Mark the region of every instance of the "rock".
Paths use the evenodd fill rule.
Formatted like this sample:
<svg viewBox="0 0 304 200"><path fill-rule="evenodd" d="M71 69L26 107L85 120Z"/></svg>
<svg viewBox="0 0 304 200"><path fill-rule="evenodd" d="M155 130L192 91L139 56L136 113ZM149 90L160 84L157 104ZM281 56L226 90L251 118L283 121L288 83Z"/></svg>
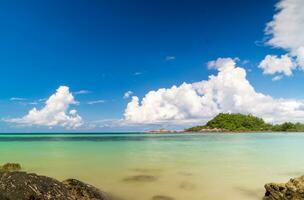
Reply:
<svg viewBox="0 0 304 200"><path fill-rule="evenodd" d="M279 183L281 184L272 183L266 184L265 187L266 191L265 195L263 199L266 200L303 200L304 198L304 176L299 177L294 179L290 179L286 184Z"/></svg>
<svg viewBox="0 0 304 200"><path fill-rule="evenodd" d="M108 200L105 194L96 188L74 179L69 179L63 182L61 182L52 178L44 176L40 176L35 174L23 172L18 172L0 172L0 200Z"/></svg>
<svg viewBox="0 0 304 200"><path fill-rule="evenodd" d="M7 163L2 166L0 166L0 171L17 171L21 170L21 165L17 163Z"/></svg>
<svg viewBox="0 0 304 200"><path fill-rule="evenodd" d="M157 177L156 176L148 175L138 175L134 176L131 176L123 179L123 181L132 182L152 182L157 180Z"/></svg>
<svg viewBox="0 0 304 200"><path fill-rule="evenodd" d="M78 180L74 179L68 179L62 182L65 185L72 195L73 196L77 197L77 199L77 200L79 199L78 197L82 197L82 199L99 200L106 200L107 198L104 193L103 193L98 189L93 186L86 184Z"/></svg>
<svg viewBox="0 0 304 200"><path fill-rule="evenodd" d="M137 172L146 174L144 173L159 173L163 170L159 169L147 168L134 168L136 169L132 169L130 170Z"/></svg>
<svg viewBox="0 0 304 200"><path fill-rule="evenodd" d="M172 197L161 195L156 195L152 197L152 200L174 200L174 198Z"/></svg>

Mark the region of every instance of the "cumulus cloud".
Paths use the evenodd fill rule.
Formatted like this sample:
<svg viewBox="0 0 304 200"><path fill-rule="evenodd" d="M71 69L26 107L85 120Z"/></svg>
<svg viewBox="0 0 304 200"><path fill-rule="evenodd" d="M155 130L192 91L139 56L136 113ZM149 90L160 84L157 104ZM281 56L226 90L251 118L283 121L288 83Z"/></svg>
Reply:
<svg viewBox="0 0 304 200"><path fill-rule="evenodd" d="M302 0L281 0L276 6L277 13L273 16L273 20L267 24L266 30L266 34L270 36L270 38L266 43L272 46L285 49L290 49L294 54L296 50L304 45L304 40L303 36L304 28L304 5Z"/></svg>
<svg viewBox="0 0 304 200"><path fill-rule="evenodd" d="M61 86L57 89L56 93L50 96L45 103L45 106L41 109L34 108L28 112L28 114L21 118L10 119L6 121L17 123L19 124L32 125L36 125L53 127L54 126L60 126L68 128L76 128L81 126L83 122L81 117L77 113L76 109L69 110L70 105L78 103L74 99L73 95L70 92L68 87L65 86Z"/></svg>
<svg viewBox="0 0 304 200"><path fill-rule="evenodd" d="M177 123L190 123L197 122L201 123L221 112L232 112L249 113L263 118L269 122L277 122L294 120L295 121L304 121L304 101L300 100L280 99L275 99L268 95L263 94L256 91L246 78L246 72L244 68L236 67L236 59L226 58L220 58L208 63L208 68L218 69L218 74L209 76L209 79L193 83L184 83L179 86L173 86L170 88L162 88L155 91L150 91L140 100L137 96L133 96L126 108L124 114L125 122L145 124L170 122Z"/></svg>
<svg viewBox="0 0 304 200"><path fill-rule="evenodd" d="M264 60L260 63L258 67L262 69L264 74L270 74L272 75L278 73L283 74L287 76L291 76L292 74L292 70L296 68L296 65L294 64L292 59L287 55L283 55L279 57L275 55L267 55Z"/></svg>
<svg viewBox="0 0 304 200"><path fill-rule="evenodd" d="M304 46L303 48L304 44L303 46L298 48L296 52L296 60L298 65L303 69L304 67Z"/></svg>
<svg viewBox="0 0 304 200"><path fill-rule="evenodd" d="M123 98L126 99L130 98L133 93L132 91L127 91L126 93L125 91Z"/></svg>
<svg viewBox="0 0 304 200"><path fill-rule="evenodd" d="M304 5L302 0L281 0L276 6L276 13L273 17L273 20L266 25L265 33L269 38L265 43L276 48L280 48L285 50L289 53L283 56L280 58L277 57L272 59L276 59L278 63L273 62L268 65L271 65L272 71L276 71L276 73L282 73L288 75L282 71L282 67L283 68L288 71L295 69L297 67L304 70L304 39L303 35L304 29ZM261 62L266 62L267 57ZM286 62L283 62L283 57ZM287 66L281 66L285 64Z"/></svg>
<svg viewBox="0 0 304 200"><path fill-rule="evenodd" d="M211 61L208 62L207 65L209 69L217 69L218 71L227 70L235 68L235 64L237 60L238 61L240 60L237 58L231 59L233 58L218 58L217 60Z"/></svg>

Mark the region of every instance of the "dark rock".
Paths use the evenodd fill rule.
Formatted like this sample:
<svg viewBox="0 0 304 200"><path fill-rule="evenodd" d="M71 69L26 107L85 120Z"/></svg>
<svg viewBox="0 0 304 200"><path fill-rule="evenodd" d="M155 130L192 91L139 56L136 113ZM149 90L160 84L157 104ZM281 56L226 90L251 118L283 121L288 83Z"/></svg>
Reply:
<svg viewBox="0 0 304 200"><path fill-rule="evenodd" d="M281 184L274 183L270 183L265 185L266 192L264 198L262 199L267 200L303 200L304 198L304 176L302 176L294 179L290 179L290 181L285 184L279 183Z"/></svg>
<svg viewBox="0 0 304 200"><path fill-rule="evenodd" d="M174 200L174 198L172 197L161 195L156 195L152 197L152 200Z"/></svg>
<svg viewBox="0 0 304 200"><path fill-rule="evenodd" d="M73 196L78 197L82 197L83 199L98 200L105 200L107 199L105 195L98 189L93 186L86 184L78 180L74 179L68 179L62 182L65 185L72 195Z"/></svg>
<svg viewBox="0 0 304 200"><path fill-rule="evenodd" d="M123 179L123 181L132 182L152 182L157 180L157 177L156 176L146 175L138 175L129 177Z"/></svg>
<svg viewBox="0 0 304 200"><path fill-rule="evenodd" d="M96 188L79 181L72 179L67 180L63 182L45 176L41 176L24 172L0 172L0 200L108 200L105 194Z"/></svg>
<svg viewBox="0 0 304 200"><path fill-rule="evenodd" d="M21 170L21 165L17 163L7 163L2 166L0 166L0 171L17 171Z"/></svg>

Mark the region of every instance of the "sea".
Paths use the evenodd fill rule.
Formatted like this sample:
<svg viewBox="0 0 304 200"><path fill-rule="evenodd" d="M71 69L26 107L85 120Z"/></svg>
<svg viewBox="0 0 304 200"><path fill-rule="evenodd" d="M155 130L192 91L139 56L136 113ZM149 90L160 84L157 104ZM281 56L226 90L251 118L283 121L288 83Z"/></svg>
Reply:
<svg viewBox="0 0 304 200"><path fill-rule="evenodd" d="M61 180L69 178L75 178L95 186L106 192L115 200L161 200L165 199L184 200L253 200L262 199L265 192L264 184L270 182L287 182L290 178L304 175L304 133L215 133L171 134L123 133L94 133L52 134L9 134L0 134L0 165L9 162L20 163L24 171L31 172L52 177Z"/></svg>

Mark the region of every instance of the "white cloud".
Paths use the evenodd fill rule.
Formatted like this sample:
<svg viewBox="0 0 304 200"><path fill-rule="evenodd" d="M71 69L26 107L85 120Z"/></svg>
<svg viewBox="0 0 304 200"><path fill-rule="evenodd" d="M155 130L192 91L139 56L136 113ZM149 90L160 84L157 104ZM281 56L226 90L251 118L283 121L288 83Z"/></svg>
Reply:
<svg viewBox="0 0 304 200"><path fill-rule="evenodd" d="M294 120L295 121L304 121L304 101L300 100L280 99L275 99L270 96L255 91L253 87L246 78L246 72L244 68L236 67L236 59L226 58L220 58L215 61L208 62L209 68L213 68L218 70L218 74L209 76L207 81L196 82L191 84L185 83L179 86L173 86L170 88L162 88L155 91L151 91L146 94L142 100L134 95L124 111L124 118L126 122L131 123L147 124L156 123L183 123L202 122L212 117L221 112L231 112L250 113L257 116L262 117L269 122L277 122Z"/></svg>
<svg viewBox="0 0 304 200"><path fill-rule="evenodd" d="M127 91L126 93L125 91L123 98L126 99L130 98L133 93L132 91Z"/></svg>
<svg viewBox="0 0 304 200"><path fill-rule="evenodd" d="M91 101L87 102L88 105L92 105L96 104L105 103L105 100L93 100L95 101Z"/></svg>
<svg viewBox="0 0 304 200"><path fill-rule="evenodd" d="M48 99L46 98L42 98L37 100L39 101L37 102L44 102Z"/></svg>
<svg viewBox="0 0 304 200"><path fill-rule="evenodd" d="M266 25L265 33L269 38L265 43L276 48L280 48L285 50L289 53L278 59L281 61L277 61L281 64L271 66L273 72L276 68L278 73L282 72L282 68L288 71L297 68L304 69L304 39L303 35L304 31L304 7L303 0L281 0L276 6L277 13L273 16L273 20ZM287 62L283 62L282 57L285 57L285 60L290 60ZM292 62L293 66L289 63ZM281 66L285 64L287 66ZM283 72L286 76L287 74Z"/></svg>
<svg viewBox="0 0 304 200"><path fill-rule="evenodd" d="M301 68L303 71L304 67L304 47L301 47L297 49L296 54L296 59L297 63Z"/></svg>
<svg viewBox="0 0 304 200"><path fill-rule="evenodd" d="M287 50L290 49L293 53L298 49L304 45L304 39L303 35L304 29L304 7L303 0L282 0L276 5L277 13L273 16L273 20L267 24L266 30L266 34L270 36L270 38L266 43L275 47L282 48Z"/></svg>
<svg viewBox="0 0 304 200"><path fill-rule="evenodd" d="M279 74L283 74L287 76L291 76L292 74L292 70L296 68L296 65L294 64L292 59L287 55L283 55L280 57L279 57L275 55L267 55L261 63L260 63L258 67L262 69L264 74L271 74L271 75L279 73Z"/></svg>
<svg viewBox="0 0 304 200"><path fill-rule="evenodd" d="M57 90L55 94L51 95L45 103L45 106L41 109L34 108L28 112L28 114L21 118L9 119L7 121L21 124L47 126L51 127L56 126L60 126L68 128L76 128L81 126L83 122L82 123L82 118L78 115L76 110L69 111L69 106L76 103L73 96L70 92L68 87L64 86L60 86Z"/></svg>
<svg viewBox="0 0 304 200"><path fill-rule="evenodd" d="M136 72L135 71L134 76L138 76L142 74L142 72Z"/></svg>
<svg viewBox="0 0 304 200"><path fill-rule="evenodd" d="M168 61L175 60L176 59L175 56L166 56L165 60Z"/></svg>
<svg viewBox="0 0 304 200"><path fill-rule="evenodd" d="M32 102L23 103L26 105L36 105L40 104L36 101L30 101Z"/></svg>
<svg viewBox="0 0 304 200"><path fill-rule="evenodd" d="M16 97L12 97L11 96L10 101L23 101L28 100L26 98Z"/></svg>
<svg viewBox="0 0 304 200"><path fill-rule="evenodd" d="M272 81L277 81L282 79L284 77L282 75L278 75L274 77L273 76Z"/></svg>
<svg viewBox="0 0 304 200"><path fill-rule="evenodd" d="M27 106L28 105L37 105L41 102L40 98L39 100L32 100L25 98L17 97L13 97L9 99L11 100L9 101L18 102L19 105ZM44 102L46 100L45 98Z"/></svg>
<svg viewBox="0 0 304 200"><path fill-rule="evenodd" d="M227 70L235 68L235 62L240 60L237 58L231 59L233 58L218 58L217 60L211 61L208 62L207 65L209 69L217 69L218 71Z"/></svg>
<svg viewBox="0 0 304 200"><path fill-rule="evenodd" d="M72 93L76 95L83 94L88 94L92 92L88 90L80 90Z"/></svg>

